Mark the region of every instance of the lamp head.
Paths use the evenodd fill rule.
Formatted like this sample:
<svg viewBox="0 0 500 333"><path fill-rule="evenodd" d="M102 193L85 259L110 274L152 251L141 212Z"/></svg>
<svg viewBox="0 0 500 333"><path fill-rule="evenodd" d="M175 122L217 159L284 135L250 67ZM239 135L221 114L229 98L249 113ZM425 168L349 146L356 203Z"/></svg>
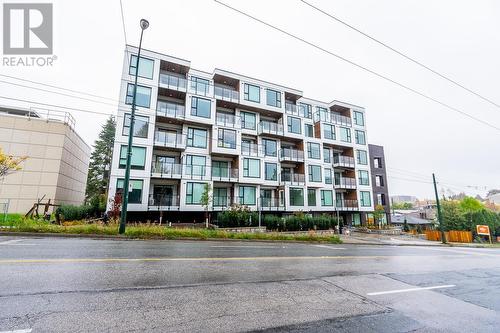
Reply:
<svg viewBox="0 0 500 333"><path fill-rule="evenodd" d="M141 19L140 22L140 26L142 30L146 30L149 26L149 22L145 19Z"/></svg>

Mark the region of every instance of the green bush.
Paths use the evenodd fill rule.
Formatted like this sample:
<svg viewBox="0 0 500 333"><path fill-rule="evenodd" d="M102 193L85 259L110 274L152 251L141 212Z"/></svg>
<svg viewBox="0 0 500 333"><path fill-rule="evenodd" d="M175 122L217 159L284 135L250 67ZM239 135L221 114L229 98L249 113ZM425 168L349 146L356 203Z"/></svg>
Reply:
<svg viewBox="0 0 500 333"><path fill-rule="evenodd" d="M337 224L337 218L325 214L318 216L313 217L302 214L296 214L281 218L274 215L265 215L263 219L265 225L268 230L285 231L297 231L320 230L324 230L333 229Z"/></svg>
<svg viewBox="0 0 500 333"><path fill-rule="evenodd" d="M89 205L73 206L75 205L60 205L56 210L56 215L59 215L60 219L64 221L81 220L93 216L95 210L93 206Z"/></svg>
<svg viewBox="0 0 500 333"><path fill-rule="evenodd" d="M234 205L228 210L221 212L217 215L217 220L218 226L222 228L235 227L245 227L258 226L258 212L252 212L245 206Z"/></svg>

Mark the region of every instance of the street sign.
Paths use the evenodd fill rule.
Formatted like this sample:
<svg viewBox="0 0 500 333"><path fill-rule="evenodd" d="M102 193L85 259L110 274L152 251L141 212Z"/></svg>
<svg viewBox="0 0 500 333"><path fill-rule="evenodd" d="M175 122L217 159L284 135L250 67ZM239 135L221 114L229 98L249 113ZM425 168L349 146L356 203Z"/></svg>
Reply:
<svg viewBox="0 0 500 333"><path fill-rule="evenodd" d="M477 234L480 235L488 235L489 237L490 233L489 226L487 225L477 225L476 228Z"/></svg>

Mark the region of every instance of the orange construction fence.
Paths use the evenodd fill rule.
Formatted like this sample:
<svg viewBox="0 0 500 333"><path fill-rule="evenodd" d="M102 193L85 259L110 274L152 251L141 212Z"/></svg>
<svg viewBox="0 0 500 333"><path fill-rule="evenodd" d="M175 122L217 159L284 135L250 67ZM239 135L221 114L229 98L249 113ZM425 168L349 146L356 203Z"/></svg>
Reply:
<svg viewBox="0 0 500 333"><path fill-rule="evenodd" d="M451 230L446 232L445 233L445 237L448 242L449 242L471 243L473 241L472 232L468 231L463 231ZM441 241L441 235L440 231L436 230L425 230L425 232L427 240L436 241Z"/></svg>

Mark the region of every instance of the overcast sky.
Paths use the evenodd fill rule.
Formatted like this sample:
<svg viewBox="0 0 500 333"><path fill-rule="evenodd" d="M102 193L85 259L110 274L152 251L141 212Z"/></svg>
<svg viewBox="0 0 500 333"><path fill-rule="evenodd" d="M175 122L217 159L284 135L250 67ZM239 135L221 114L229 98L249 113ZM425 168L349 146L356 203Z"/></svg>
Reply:
<svg viewBox="0 0 500 333"><path fill-rule="evenodd" d="M239 15L210 0L123 1L126 34L129 44L138 44L140 18L149 19L150 27L145 33L142 47L189 60L194 68L211 72L216 67L302 90L305 96L327 102L335 99L366 107L368 142L385 146L390 194L407 194L425 198L432 197L431 173L435 172L441 182L440 191L446 188L457 193L463 190L470 194L485 194L485 186L500 188L500 132L480 124L299 42ZM309 0L314 4L488 97L500 104L500 2L493 0L406 1L390 0L367 1ZM14 68L0 67L2 73L117 99L125 44L119 1L54 1L54 53L59 57L52 68ZM308 7L298 0L222 0L231 5L287 30L321 46L500 127L500 109L495 107L433 75ZM117 112L115 107L0 83L0 95L105 112ZM76 129L88 144L93 143L106 117L73 112L77 122ZM3 105L30 105L1 99ZM472 189L466 185L483 186L479 189ZM424 178L408 171L429 176Z"/></svg>

